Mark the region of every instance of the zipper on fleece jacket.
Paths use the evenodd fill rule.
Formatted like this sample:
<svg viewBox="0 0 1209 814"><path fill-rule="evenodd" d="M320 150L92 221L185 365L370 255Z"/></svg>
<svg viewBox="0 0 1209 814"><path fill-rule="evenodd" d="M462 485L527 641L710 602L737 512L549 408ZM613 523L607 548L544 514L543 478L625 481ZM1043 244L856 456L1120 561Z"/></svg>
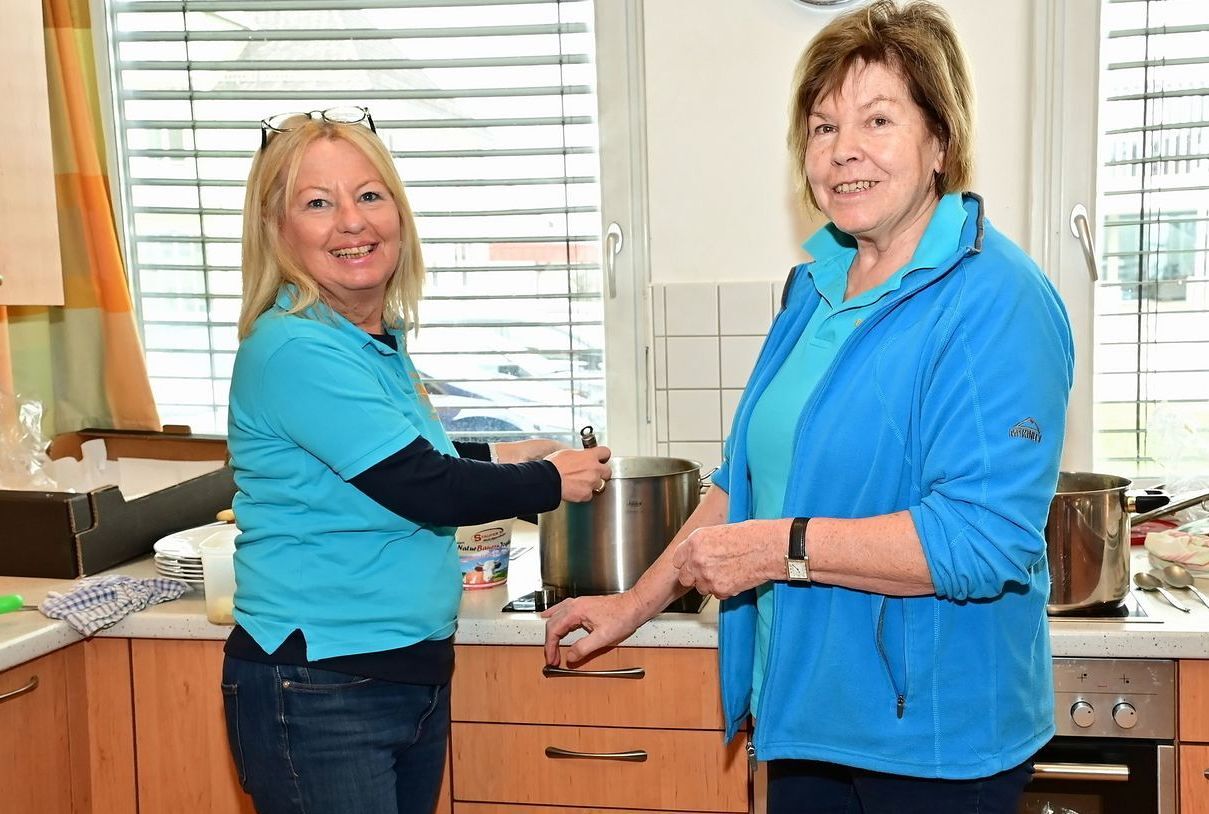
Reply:
<svg viewBox="0 0 1209 814"><path fill-rule="evenodd" d="M767 711L764 702L768 695L768 689L772 662L773 644L776 638L779 603L776 598L776 593L778 586L775 582L772 587L773 595L773 602L772 617L769 630L769 638L764 666L763 680L756 708L762 711ZM752 735L747 744L747 749L750 763L754 766L757 760L757 750L755 744L757 731L753 730ZM749 710L751 705L749 701Z"/></svg>
<svg viewBox="0 0 1209 814"><path fill-rule="evenodd" d="M883 632L887 601L884 597L880 605L876 633L876 641L877 649L896 699L896 717L901 720L904 715L906 702L905 691L899 689L892 672L888 657L886 653L883 637Z"/></svg>

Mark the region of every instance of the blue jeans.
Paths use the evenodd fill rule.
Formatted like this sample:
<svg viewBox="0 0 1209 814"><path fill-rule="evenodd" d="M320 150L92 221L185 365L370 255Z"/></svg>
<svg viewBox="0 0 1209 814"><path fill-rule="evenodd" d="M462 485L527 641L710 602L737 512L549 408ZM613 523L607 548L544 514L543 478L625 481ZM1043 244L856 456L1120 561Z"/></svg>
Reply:
<svg viewBox="0 0 1209 814"><path fill-rule="evenodd" d="M952 814L1016 814L1022 794L1032 775L1032 761L992 776L970 780L940 780L879 773L821 762L801 760L775 760L768 763L768 814Z"/></svg>
<svg viewBox="0 0 1209 814"><path fill-rule="evenodd" d="M241 782L260 814L433 814L441 782L450 727L449 686L409 685L306 667L262 664L226 657L223 668L222 687L229 743Z"/></svg>

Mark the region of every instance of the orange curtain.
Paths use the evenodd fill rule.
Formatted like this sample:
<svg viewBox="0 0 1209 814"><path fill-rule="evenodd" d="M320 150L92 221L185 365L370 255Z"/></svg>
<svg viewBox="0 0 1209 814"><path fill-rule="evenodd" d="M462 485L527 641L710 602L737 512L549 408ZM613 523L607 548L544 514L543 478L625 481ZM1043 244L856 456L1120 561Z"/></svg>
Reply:
<svg viewBox="0 0 1209 814"><path fill-rule="evenodd" d="M64 307L0 307L0 390L42 401L45 412L43 430L47 435L90 426L138 429L161 428L137 331L110 197L88 0L43 0L48 80L65 303Z"/></svg>

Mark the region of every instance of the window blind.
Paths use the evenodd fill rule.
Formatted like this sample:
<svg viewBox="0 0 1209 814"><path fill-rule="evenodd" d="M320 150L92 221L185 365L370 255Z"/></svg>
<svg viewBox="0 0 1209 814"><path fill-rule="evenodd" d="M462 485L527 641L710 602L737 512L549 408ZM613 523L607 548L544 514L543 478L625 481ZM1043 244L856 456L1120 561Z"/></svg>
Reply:
<svg viewBox="0 0 1209 814"><path fill-rule="evenodd" d="M1094 374L1095 459L1102 470L1137 475L1209 472L1209 5L1202 0L1108 0L1103 4L1100 165L1101 280L1096 292Z"/></svg>
<svg viewBox="0 0 1209 814"><path fill-rule="evenodd" d="M111 56L129 262L152 383L163 420L223 434L240 299L240 235L244 182L260 137L260 120L275 114L357 104L369 107L380 135L394 156L416 216L428 271L419 333L408 345L446 427L454 437L572 437L576 426L605 424L597 109L592 0L109 0Z"/></svg>

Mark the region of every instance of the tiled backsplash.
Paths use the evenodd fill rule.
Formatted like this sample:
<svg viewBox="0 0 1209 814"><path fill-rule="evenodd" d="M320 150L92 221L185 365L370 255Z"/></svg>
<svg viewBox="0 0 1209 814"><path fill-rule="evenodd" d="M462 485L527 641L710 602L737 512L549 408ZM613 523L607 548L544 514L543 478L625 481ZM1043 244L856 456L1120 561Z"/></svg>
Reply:
<svg viewBox="0 0 1209 814"><path fill-rule="evenodd" d="M657 454L695 459L708 469L718 465L738 400L780 300L783 280L763 282L709 283L652 285L652 301L654 334L655 414Z"/></svg>

